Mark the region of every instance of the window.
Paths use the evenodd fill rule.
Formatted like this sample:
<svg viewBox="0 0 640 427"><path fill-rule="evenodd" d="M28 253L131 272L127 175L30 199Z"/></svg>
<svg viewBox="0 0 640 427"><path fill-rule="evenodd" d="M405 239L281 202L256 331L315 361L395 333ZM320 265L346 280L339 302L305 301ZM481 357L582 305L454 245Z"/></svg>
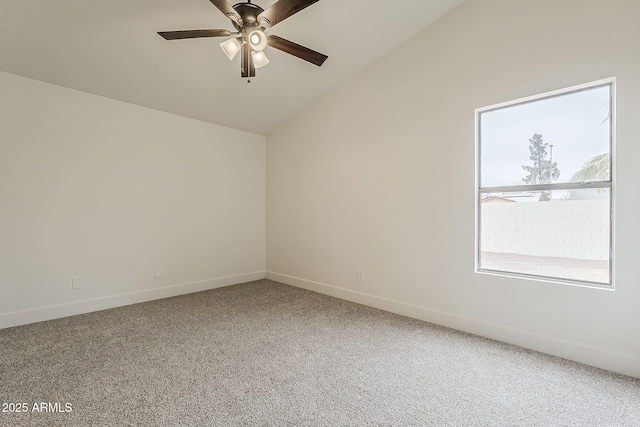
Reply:
<svg viewBox="0 0 640 427"><path fill-rule="evenodd" d="M476 110L476 161L477 167L476 204L476 271L573 284L611 288L613 284L613 239L615 79L602 81Z"/></svg>

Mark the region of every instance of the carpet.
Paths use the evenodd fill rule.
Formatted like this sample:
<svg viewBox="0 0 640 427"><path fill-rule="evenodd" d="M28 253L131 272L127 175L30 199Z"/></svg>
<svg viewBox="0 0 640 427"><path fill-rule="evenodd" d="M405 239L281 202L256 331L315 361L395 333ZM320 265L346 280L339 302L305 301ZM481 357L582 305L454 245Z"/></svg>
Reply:
<svg viewBox="0 0 640 427"><path fill-rule="evenodd" d="M50 321L0 330L0 426L447 426L640 426L640 380L595 368L267 280L259 281Z"/></svg>

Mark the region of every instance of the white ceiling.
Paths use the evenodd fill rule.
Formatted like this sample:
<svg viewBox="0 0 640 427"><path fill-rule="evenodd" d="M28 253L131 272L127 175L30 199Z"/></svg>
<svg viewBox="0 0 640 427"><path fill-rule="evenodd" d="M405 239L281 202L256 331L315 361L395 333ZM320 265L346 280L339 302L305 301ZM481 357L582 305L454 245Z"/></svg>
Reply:
<svg viewBox="0 0 640 427"><path fill-rule="evenodd" d="M217 45L226 39L214 38L164 41L156 31L217 28L234 30L231 21L207 0L0 0L0 70L22 76L249 132L266 135L323 95L365 69L465 0L322 0L266 31L328 55L328 59L321 68L269 47L265 51L271 62L267 67L259 69L250 84L240 77L240 58L229 61ZM266 10L275 0L253 0Z"/></svg>

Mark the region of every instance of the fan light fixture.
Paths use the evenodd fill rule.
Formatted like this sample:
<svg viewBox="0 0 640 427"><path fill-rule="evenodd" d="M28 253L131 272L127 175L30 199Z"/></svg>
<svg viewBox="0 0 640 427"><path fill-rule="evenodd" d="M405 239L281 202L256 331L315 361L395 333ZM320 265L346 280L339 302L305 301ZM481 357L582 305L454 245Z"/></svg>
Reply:
<svg viewBox="0 0 640 427"><path fill-rule="evenodd" d="M241 49L241 45L236 38L232 38L228 40L219 44L221 48L227 57L231 60L236 56Z"/></svg>
<svg viewBox="0 0 640 427"><path fill-rule="evenodd" d="M263 51L253 51L251 54L253 59L254 67L257 69L261 68L269 64L269 60L268 59Z"/></svg>
<svg viewBox="0 0 640 427"><path fill-rule="evenodd" d="M267 38L264 32L260 30L255 30L248 35L249 42L251 46L254 51L262 51L266 48L267 44Z"/></svg>

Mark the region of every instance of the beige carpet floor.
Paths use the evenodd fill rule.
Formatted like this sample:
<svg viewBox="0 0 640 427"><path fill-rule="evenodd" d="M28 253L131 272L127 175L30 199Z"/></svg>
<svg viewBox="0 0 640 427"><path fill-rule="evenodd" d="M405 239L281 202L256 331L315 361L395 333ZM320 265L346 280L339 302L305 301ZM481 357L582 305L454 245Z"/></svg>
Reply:
<svg viewBox="0 0 640 427"><path fill-rule="evenodd" d="M30 325L0 330L0 402L8 412L0 412L0 425L9 426L640 426L640 380L586 366L270 281L255 282ZM18 405L26 404L27 412L15 412Z"/></svg>

